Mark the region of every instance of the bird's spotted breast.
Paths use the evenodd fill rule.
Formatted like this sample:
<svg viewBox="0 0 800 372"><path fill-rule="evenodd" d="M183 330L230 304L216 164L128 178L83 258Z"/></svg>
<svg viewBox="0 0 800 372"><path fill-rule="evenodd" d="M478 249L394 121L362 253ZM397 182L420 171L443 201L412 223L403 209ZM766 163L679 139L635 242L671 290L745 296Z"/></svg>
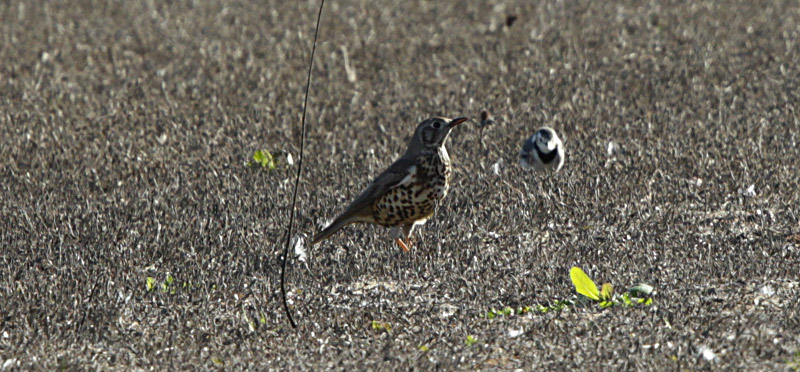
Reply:
<svg viewBox="0 0 800 372"><path fill-rule="evenodd" d="M373 217L375 222L381 225L389 227L407 224L430 218L433 214L438 203L446 196L451 177L449 159L443 146L437 151L422 152L417 158L414 177L409 182L405 182L389 190L373 204Z"/></svg>

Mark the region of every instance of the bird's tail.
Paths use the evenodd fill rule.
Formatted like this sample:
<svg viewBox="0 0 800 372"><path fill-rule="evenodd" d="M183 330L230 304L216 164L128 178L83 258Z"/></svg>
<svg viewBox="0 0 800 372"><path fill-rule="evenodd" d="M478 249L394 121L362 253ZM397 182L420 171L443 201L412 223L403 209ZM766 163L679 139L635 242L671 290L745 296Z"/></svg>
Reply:
<svg viewBox="0 0 800 372"><path fill-rule="evenodd" d="M329 237L336 232L345 226L351 223L356 222L349 218L342 218L335 220L329 225L325 228L314 235L312 240L311 245L313 245Z"/></svg>

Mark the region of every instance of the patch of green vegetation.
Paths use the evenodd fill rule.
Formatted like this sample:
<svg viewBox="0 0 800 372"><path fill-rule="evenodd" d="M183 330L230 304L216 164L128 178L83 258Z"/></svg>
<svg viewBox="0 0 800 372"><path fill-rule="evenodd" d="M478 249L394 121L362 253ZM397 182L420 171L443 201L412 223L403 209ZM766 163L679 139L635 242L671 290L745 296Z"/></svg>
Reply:
<svg viewBox="0 0 800 372"><path fill-rule="evenodd" d="M420 351L425 352L429 351L429 348L425 345L421 345L418 347Z"/></svg>
<svg viewBox="0 0 800 372"><path fill-rule="evenodd" d="M171 286L174 281L174 279L172 275L168 275L164 282L161 285L161 289L162 293L167 293L174 294L175 292L175 288Z"/></svg>
<svg viewBox="0 0 800 372"><path fill-rule="evenodd" d="M613 284L605 283L599 288L583 270L574 266L570 271L570 277L578 293L593 302L598 303L601 308L611 307L617 305L635 306L641 304L646 306L652 304L653 300L650 296L653 291L653 287L646 284L640 284L630 288L621 295L615 295ZM576 296L563 300L557 300L550 304L519 307L515 310L510 307L504 307L501 311L493 308L479 317L491 320L501 316L522 315L535 311L542 314L554 311L561 311L582 303Z"/></svg>
<svg viewBox="0 0 800 372"><path fill-rule="evenodd" d="M251 167L259 166L266 169L271 170L275 170L277 167L277 163L274 157L269 151L265 150L258 150L253 154L252 161L247 164Z"/></svg>
<svg viewBox="0 0 800 372"><path fill-rule="evenodd" d="M570 277L578 293L599 304L603 308L619 305L634 306L639 304L650 305L653 301L650 295L653 291L653 287L646 284L640 284L630 288L620 296L615 296L613 286L609 283L604 283L599 291L595 284L583 270L577 267L572 267L570 271Z"/></svg>
<svg viewBox="0 0 800 372"><path fill-rule="evenodd" d="M595 284L588 276L584 271L577 267L573 267L570 271L570 277L578 293L583 295L595 301L599 301L600 299L598 290Z"/></svg>
<svg viewBox="0 0 800 372"><path fill-rule="evenodd" d="M168 274L163 282L158 282L155 277L150 276L146 277L146 290L149 292L155 291L156 288L160 288L160 292L163 293L175 294L179 290L185 291L195 289L202 288L203 285L189 281L184 281L179 285L178 283L172 275ZM215 285L212 285L212 289L216 289Z"/></svg>
<svg viewBox="0 0 800 372"><path fill-rule="evenodd" d="M254 152L251 161L248 161L247 166L250 167L259 167L270 171L275 170L280 166L288 167L294 164L294 160L291 154L285 151L279 151L275 153L265 150L258 150Z"/></svg>
<svg viewBox="0 0 800 372"><path fill-rule="evenodd" d="M467 335L466 340L465 338L465 343L467 346L471 346L479 341L474 337L471 335Z"/></svg>
<svg viewBox="0 0 800 372"><path fill-rule="evenodd" d="M171 286L175 279L170 275L168 275L165 280L165 281L160 284L161 292L164 293L168 293L175 294L175 289ZM146 281L146 289L150 292L154 291L157 285L156 278L147 276Z"/></svg>
<svg viewBox="0 0 800 372"><path fill-rule="evenodd" d="M536 310L541 313L546 313L552 311L561 311L571 306L575 305L575 301L571 299L567 299L565 300L557 300L550 304L546 306L541 304L536 306Z"/></svg>
<svg viewBox="0 0 800 372"><path fill-rule="evenodd" d="M786 362L787 366L792 370L796 372L800 372L800 351L796 351L798 352L795 352L791 359L787 359Z"/></svg>
<svg viewBox="0 0 800 372"><path fill-rule="evenodd" d="M213 357L211 360L214 365L219 367L223 367L224 366L224 362L219 358L217 357Z"/></svg>
<svg viewBox="0 0 800 372"><path fill-rule="evenodd" d="M510 307L506 307L501 310L496 310L495 308L491 308L485 315L481 315L481 317L484 317L491 320L498 316L509 316L515 313L514 309ZM521 310L523 308L520 308L520 312Z"/></svg>
<svg viewBox="0 0 800 372"><path fill-rule="evenodd" d="M534 311L540 313L546 313L552 311L559 311L571 306L575 305L575 301L569 299L564 300L555 300L552 304L544 305L540 304L532 306L527 306L519 307L515 310L510 307L505 307L501 310L499 310L492 308L486 313L479 316L483 318L491 320L501 316L523 315Z"/></svg>
<svg viewBox="0 0 800 372"><path fill-rule="evenodd" d="M392 328L390 324L388 323L373 320L371 324L371 325L374 331L381 332L391 333Z"/></svg>

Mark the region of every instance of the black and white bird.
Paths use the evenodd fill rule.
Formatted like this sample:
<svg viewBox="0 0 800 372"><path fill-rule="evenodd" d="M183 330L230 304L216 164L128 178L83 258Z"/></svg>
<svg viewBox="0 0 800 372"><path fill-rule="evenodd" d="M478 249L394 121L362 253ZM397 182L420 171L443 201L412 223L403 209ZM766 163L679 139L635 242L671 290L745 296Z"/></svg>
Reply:
<svg viewBox="0 0 800 372"><path fill-rule="evenodd" d="M555 172L559 171L563 165L565 158L565 152L563 144L555 131L549 127L542 127L528 139L524 143L520 152L520 164L524 169L545 170Z"/></svg>

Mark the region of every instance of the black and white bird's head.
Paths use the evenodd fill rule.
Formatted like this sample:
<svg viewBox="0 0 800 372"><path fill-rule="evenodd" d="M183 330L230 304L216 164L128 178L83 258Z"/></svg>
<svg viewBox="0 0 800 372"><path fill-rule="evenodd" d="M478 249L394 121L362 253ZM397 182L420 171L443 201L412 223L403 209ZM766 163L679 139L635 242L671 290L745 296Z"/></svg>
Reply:
<svg viewBox="0 0 800 372"><path fill-rule="evenodd" d="M562 167L565 159L565 153L563 144L555 131L549 127L544 127L540 129L524 143L520 152L520 164L524 169L545 170L556 172Z"/></svg>
<svg viewBox="0 0 800 372"><path fill-rule="evenodd" d="M441 117L436 117L427 119L420 123L416 129L413 137L409 146L409 151L413 150L416 151L426 148L431 149L437 149L443 146L452 128L468 120L465 116L454 119L450 119Z"/></svg>

